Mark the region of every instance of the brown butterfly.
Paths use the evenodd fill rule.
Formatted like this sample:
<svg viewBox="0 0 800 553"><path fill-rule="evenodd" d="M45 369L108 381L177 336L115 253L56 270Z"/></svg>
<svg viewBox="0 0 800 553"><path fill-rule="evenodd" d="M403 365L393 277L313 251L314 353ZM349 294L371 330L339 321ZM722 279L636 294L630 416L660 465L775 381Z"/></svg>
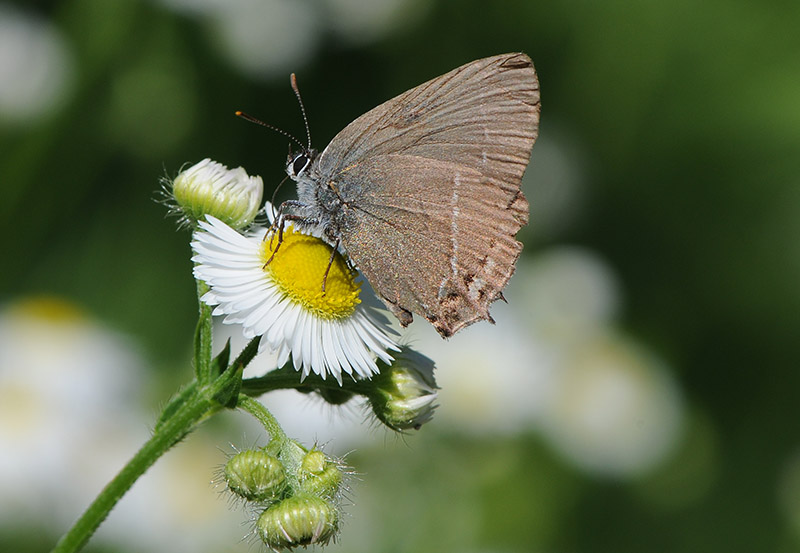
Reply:
<svg viewBox="0 0 800 553"><path fill-rule="evenodd" d="M514 236L528 222L528 203L519 186L538 132L540 97L537 76L529 56L521 53L511 53L473 61L416 87L376 107L346 126L321 153L308 147L288 158L287 173L297 183L298 199L282 203L278 221L293 220L320 232L335 248L340 246L403 326L412 322L412 312L425 317L444 338L481 319L492 321L488 305L502 296L502 291L512 275L523 245Z"/></svg>

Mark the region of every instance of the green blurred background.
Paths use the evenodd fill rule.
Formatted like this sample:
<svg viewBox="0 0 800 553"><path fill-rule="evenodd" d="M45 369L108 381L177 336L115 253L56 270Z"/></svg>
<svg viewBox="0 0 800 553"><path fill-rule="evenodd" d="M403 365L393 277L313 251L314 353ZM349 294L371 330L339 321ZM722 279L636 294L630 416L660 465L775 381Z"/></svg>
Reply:
<svg viewBox="0 0 800 553"><path fill-rule="evenodd" d="M156 201L159 179L205 157L263 176L268 195L283 176L287 140L232 116L238 108L301 137L304 128L287 76L296 71L318 149L358 115L396 94L473 59L509 51L528 52L539 73L543 107L540 136L524 186L532 205L532 224L519 235L527 245L511 292L535 299L523 305L510 293L507 326L476 328L471 336L514 328L522 343L536 336L536 356L508 341L488 352L488 365L443 378L441 417L402 441L363 425L364 437L347 460L355 469L350 515L335 550L405 552L800 551L800 424L798 420L800 293L800 3L789 1L650 1L304 0L80 0L0 3L0 299L4 306L2 333L18 327L15 306L43 296L59 298L126 340L142 361L137 401L143 414L134 426L145 431L172 389L190 377L188 359L196 308L187 236ZM605 354L582 353L580 362L572 359L581 324L558 325L562 315L541 278L557 288L565 255L574 279L591 281L569 310L601 303L602 343L613 359L653 360L645 371L656 390L643 394L641 413L665 397L666 431L645 461L630 462L592 425L604 415L604 402L584 430L613 451L580 453L589 440L562 441L563 404L592 405L598 389L581 379L580 394L562 382L555 395L513 381L543 372L550 380L562 374L551 355L590 365ZM242 516L207 486L221 446L242 440L238 422L215 422L186 447L205 452L195 487L222 506L214 519L231 532L219 545L180 544L207 522L162 528L155 546L108 534L92 544L92 551L250 551ZM0 525L0 551L45 551L98 488L95 484L76 499L64 497L57 517L47 495L65 493L55 485L19 521L8 485ZM531 404L546 405L520 422L495 404L496 422L471 423L445 402L457 379L501 381L530 395ZM1 435L4 479L36 482L42 475L13 461L27 453L9 429ZM9 377L5 381L5 428L32 415L9 407ZM67 443L89 457L102 454L103 442ZM134 523L142 535L156 532L146 516ZM446 349L422 349L446 365ZM646 417L629 422L651 436ZM36 388L52 387L54 380L32 377ZM68 417L73 404L67 398L58 415ZM43 334L30 342L44 349L49 339ZM542 324L539 306L553 311ZM189 494L190 480L173 492ZM150 497L162 509L165 497Z"/></svg>

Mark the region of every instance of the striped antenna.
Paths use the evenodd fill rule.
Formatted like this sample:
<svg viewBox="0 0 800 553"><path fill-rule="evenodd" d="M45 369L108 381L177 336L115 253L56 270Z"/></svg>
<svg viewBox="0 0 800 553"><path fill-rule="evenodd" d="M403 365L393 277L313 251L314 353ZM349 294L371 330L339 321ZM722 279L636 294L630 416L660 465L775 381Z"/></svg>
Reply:
<svg viewBox="0 0 800 553"><path fill-rule="evenodd" d="M305 108L301 97L297 83L296 75L293 72L290 76L291 85L294 92L297 98L301 111L305 126L307 137L308 143L307 150L311 150L311 139L310 130Z"/></svg>
<svg viewBox="0 0 800 553"><path fill-rule="evenodd" d="M277 132L285 136L290 139L296 143L305 151L305 146L297 139L292 135L285 131L281 129L266 123L248 114L241 111L236 111L235 115L250 122L257 124Z"/></svg>

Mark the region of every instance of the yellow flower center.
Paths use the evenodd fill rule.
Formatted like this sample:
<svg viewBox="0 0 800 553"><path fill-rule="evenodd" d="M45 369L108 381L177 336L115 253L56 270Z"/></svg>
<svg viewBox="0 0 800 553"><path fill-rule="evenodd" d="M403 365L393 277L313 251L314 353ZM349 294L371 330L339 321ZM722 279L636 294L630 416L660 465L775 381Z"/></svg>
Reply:
<svg viewBox="0 0 800 553"><path fill-rule="evenodd" d="M277 253L265 268L282 292L295 302L325 319L338 319L350 317L359 303L360 283L355 282L355 273L349 269L343 256L337 252L334 257L326 280L324 276L331 258L332 248L320 239L287 228L284 232L282 244L278 247L278 236L265 237L261 252L264 263L271 257L274 250L278 249Z"/></svg>

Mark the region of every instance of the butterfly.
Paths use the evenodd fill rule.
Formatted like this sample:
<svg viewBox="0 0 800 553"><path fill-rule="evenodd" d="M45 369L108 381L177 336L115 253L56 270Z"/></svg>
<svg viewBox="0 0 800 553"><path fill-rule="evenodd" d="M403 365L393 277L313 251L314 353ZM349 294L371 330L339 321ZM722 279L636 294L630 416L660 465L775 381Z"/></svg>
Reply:
<svg viewBox="0 0 800 553"><path fill-rule="evenodd" d="M354 120L335 136L321 153L308 146L288 157L286 172L296 182L298 197L280 204L279 221L293 220L321 234L335 248L341 248L404 327L418 314L428 320L444 338L479 320L492 321L488 306L500 297L512 274L523 245L514 236L528 221L529 205L519 186L539 130L540 100L538 80L532 61L524 53L511 53L475 60L396 96ZM293 87L298 96L296 81L292 75Z"/></svg>

